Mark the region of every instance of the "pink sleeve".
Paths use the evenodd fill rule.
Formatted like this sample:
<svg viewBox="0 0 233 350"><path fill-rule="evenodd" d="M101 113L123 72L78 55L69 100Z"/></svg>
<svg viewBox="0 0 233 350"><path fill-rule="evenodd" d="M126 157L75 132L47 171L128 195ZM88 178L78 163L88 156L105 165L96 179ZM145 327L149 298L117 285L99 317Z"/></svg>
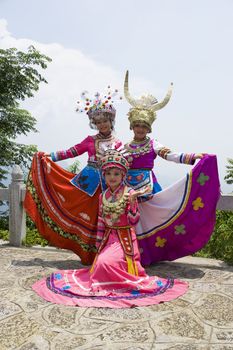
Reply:
<svg viewBox="0 0 233 350"><path fill-rule="evenodd" d="M129 200L127 216L128 220L131 225L136 225L138 223L140 216L140 214L138 206L138 202L136 199L133 205L132 205ZM129 193L130 194L134 193L135 192L134 190L130 190Z"/></svg>
<svg viewBox="0 0 233 350"><path fill-rule="evenodd" d="M102 216L102 193L99 198L99 202L98 219L97 228L96 245L97 249L98 249L103 238L105 230L105 225L104 220Z"/></svg>
<svg viewBox="0 0 233 350"><path fill-rule="evenodd" d="M90 136L89 136L80 143L66 150L56 151L58 152L52 152L51 155L52 160L56 162L57 161L75 157L84 153L88 151L89 146L90 142Z"/></svg>

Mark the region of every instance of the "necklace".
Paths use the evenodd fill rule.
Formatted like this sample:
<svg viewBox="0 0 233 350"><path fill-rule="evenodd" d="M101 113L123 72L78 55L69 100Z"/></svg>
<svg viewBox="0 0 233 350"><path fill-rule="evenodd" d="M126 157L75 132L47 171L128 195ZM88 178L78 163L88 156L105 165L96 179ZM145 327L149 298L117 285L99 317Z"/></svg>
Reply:
<svg viewBox="0 0 233 350"><path fill-rule="evenodd" d="M119 199L114 202L109 202L106 197L106 195L107 189L103 194L103 216L105 217L110 214L112 221L116 222L119 218L122 213L124 213L125 209L126 206L128 201L128 197L126 195L128 189L126 185L124 189L124 190L120 199Z"/></svg>
<svg viewBox="0 0 233 350"><path fill-rule="evenodd" d="M151 148L151 146L150 141L151 141L149 137L145 137L147 138L143 141L145 142L139 141L141 142L137 141L134 140L130 142L131 143L125 145L125 148L128 153L132 156L138 157L147 153L150 152Z"/></svg>

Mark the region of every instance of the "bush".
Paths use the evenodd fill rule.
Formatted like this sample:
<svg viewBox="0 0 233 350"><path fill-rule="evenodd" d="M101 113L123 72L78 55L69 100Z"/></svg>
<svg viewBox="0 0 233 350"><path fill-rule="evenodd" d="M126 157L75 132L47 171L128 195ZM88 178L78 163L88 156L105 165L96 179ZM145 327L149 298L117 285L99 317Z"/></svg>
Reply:
<svg viewBox="0 0 233 350"><path fill-rule="evenodd" d="M198 252L194 254L194 256L210 258L218 259L226 262L229 264L233 265L233 212L225 211L217 211L216 222L215 228L213 233L208 243L203 249Z"/></svg>
<svg viewBox="0 0 233 350"><path fill-rule="evenodd" d="M0 228L0 239L7 241L9 240L9 231L7 230L3 230L5 229Z"/></svg>
<svg viewBox="0 0 233 350"><path fill-rule="evenodd" d="M37 230L38 229L27 229L26 238L23 240L22 245L31 247L29 246L39 245L43 247L49 245L49 242L41 236Z"/></svg>
<svg viewBox="0 0 233 350"><path fill-rule="evenodd" d="M22 243L25 246L30 246L39 245L43 247L49 245L49 242L45 239L38 233L37 229L27 227L26 237L25 238ZM4 230L0 228L0 239L7 241L9 240L9 232L8 230Z"/></svg>
<svg viewBox="0 0 233 350"><path fill-rule="evenodd" d="M9 217L7 216L2 215L4 216L0 216L0 230L9 230Z"/></svg>

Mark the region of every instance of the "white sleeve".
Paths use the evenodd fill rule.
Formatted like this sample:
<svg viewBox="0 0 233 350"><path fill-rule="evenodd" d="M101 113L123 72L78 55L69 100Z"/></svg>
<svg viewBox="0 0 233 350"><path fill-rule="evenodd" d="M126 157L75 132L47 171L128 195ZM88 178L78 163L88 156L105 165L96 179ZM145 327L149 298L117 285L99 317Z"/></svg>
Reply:
<svg viewBox="0 0 233 350"><path fill-rule="evenodd" d="M173 151L169 148L164 146L156 140L153 140L153 147L156 154L166 160L171 161L178 163L190 164L194 164L195 160L193 159L194 155L195 154L178 153L174 151Z"/></svg>

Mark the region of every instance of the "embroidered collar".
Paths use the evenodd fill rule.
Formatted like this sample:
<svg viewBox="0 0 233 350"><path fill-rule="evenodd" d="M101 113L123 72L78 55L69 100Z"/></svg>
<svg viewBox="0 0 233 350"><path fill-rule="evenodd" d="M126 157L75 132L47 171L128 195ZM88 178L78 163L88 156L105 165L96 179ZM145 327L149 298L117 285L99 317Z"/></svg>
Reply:
<svg viewBox="0 0 233 350"><path fill-rule="evenodd" d="M136 141L134 141L134 140L127 144L126 144L124 148L125 148L126 152L137 157L147 153L151 151L151 139L148 137L146 137L146 140L139 143Z"/></svg>
<svg viewBox="0 0 233 350"><path fill-rule="evenodd" d="M113 136L112 132L111 132L107 135L103 135L103 134L99 132L96 136L98 139L102 139L107 140L111 139Z"/></svg>

